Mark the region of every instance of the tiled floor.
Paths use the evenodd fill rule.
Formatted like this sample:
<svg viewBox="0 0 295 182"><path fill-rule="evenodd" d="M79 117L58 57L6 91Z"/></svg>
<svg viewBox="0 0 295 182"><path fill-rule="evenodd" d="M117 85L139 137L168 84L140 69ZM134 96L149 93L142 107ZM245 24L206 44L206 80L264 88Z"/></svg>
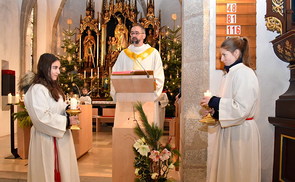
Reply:
<svg viewBox="0 0 295 182"><path fill-rule="evenodd" d="M111 182L112 170L112 136L111 127L103 127L102 132L93 132L93 147L88 153L81 157L78 161L81 182ZM10 136L5 136L0 138L0 182L26 182L27 164L27 160L17 159L6 159L4 158L11 155L10 150ZM170 174L177 182L179 178L178 172L172 171Z"/></svg>

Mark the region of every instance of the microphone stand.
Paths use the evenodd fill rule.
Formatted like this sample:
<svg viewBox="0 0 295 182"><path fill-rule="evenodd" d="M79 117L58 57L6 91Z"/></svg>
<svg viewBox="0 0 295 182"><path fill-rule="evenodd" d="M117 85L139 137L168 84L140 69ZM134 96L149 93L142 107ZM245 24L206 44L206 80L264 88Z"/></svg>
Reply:
<svg viewBox="0 0 295 182"><path fill-rule="evenodd" d="M148 79L150 77L149 73L148 73L140 62L136 59L135 59L138 64L140 65L143 70L143 72L144 70L147 76Z"/></svg>

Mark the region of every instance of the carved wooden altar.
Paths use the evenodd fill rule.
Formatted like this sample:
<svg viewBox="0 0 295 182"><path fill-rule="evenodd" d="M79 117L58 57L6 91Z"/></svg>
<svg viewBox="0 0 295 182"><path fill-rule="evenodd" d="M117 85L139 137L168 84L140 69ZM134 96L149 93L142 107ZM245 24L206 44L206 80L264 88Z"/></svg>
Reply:
<svg viewBox="0 0 295 182"><path fill-rule="evenodd" d="M290 0L267 0L266 26L271 31L275 31L280 34L272 41L274 51L278 58L285 62L288 62L291 75L290 81L290 85L287 91L282 95L279 98L276 102L276 106L275 117L269 117L269 122L275 126L275 139L274 150L273 181L295 181L295 172L294 174L295 160L294 154L295 148L295 114L294 110L295 106L295 15L294 13L295 7Z"/></svg>
<svg viewBox="0 0 295 182"><path fill-rule="evenodd" d="M151 1L147 4L147 13L145 18L140 18L140 22L146 30L146 43L147 43L151 46L157 48L159 48L160 32L161 25L160 23L160 15L158 19L156 16L155 18L154 5L154 0L153 1L149 0ZM159 12L159 16L160 14L161 16L161 12Z"/></svg>
<svg viewBox="0 0 295 182"><path fill-rule="evenodd" d="M80 58L82 61L82 68L79 72L84 75L84 87L89 87L91 91L91 96L93 100L104 100L109 98L110 84L110 73L112 68L115 63L120 52L129 46L129 33L133 24L138 23L142 24L146 31L147 37L145 41L154 47L158 48L160 44L159 42L160 38L159 34L160 30L160 18L155 17L154 9L154 0L147 0L147 8L146 17L141 17L138 22L137 0L118 0L114 1L104 0L102 2L102 11L97 13L97 18L95 18L94 8L94 4L93 0L87 0L86 5L86 16L80 19L79 52Z"/></svg>

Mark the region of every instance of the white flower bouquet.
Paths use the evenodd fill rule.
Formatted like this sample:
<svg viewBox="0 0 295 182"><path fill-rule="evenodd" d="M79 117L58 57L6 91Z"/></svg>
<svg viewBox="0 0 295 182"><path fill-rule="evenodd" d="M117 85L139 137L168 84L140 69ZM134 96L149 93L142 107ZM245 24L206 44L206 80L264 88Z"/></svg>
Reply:
<svg viewBox="0 0 295 182"><path fill-rule="evenodd" d="M140 114L141 120L143 123L144 128L141 128L137 122L137 127L135 127L135 132L140 139L136 140L133 146L135 157L134 165L135 169L136 181L141 182L165 182L172 181L172 179L168 179L168 174L170 170L179 165L179 161L174 161L173 158L174 154L179 156L179 152L171 147L170 143L171 139L170 138L166 144L161 144L159 140L163 135L163 131L154 124L150 125L147 120L147 118L143 110L141 103L136 103L135 107Z"/></svg>

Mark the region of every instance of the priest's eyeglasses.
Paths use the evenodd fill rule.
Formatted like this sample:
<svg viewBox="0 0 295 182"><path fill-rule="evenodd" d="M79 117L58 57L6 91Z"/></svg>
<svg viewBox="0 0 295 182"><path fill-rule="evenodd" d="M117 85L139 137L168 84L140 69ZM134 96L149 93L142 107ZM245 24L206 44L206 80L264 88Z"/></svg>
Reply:
<svg viewBox="0 0 295 182"><path fill-rule="evenodd" d="M130 35L131 36L135 35L138 36L140 34L144 34L146 33L135 32L131 32Z"/></svg>

